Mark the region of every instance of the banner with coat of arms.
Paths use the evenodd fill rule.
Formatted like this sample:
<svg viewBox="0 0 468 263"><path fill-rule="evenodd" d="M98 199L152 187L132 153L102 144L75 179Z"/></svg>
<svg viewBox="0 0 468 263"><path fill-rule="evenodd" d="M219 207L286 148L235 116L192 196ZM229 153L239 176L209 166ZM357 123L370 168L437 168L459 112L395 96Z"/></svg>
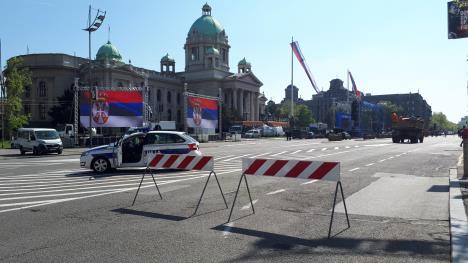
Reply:
<svg viewBox="0 0 468 263"><path fill-rule="evenodd" d="M97 99L93 101L91 108L90 105L90 97L91 93L89 91L85 91L80 94L80 122L82 126L86 128L89 127L90 110L92 114L92 127L139 127L143 125L143 97L141 91L123 91L99 90L98 93Z"/></svg>
<svg viewBox="0 0 468 263"><path fill-rule="evenodd" d="M186 121L188 127L195 128L205 128L214 129L218 128L218 103L217 99L212 99L189 96L187 98L187 117Z"/></svg>

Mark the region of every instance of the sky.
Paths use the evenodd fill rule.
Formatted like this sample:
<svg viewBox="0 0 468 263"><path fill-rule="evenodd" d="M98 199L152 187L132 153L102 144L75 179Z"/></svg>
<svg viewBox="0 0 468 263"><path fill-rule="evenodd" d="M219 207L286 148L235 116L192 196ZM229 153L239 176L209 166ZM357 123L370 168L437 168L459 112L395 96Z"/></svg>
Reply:
<svg viewBox="0 0 468 263"><path fill-rule="evenodd" d="M292 37L297 40L320 89L327 90L331 79L340 78L346 83L346 71L351 70L359 90L370 94L420 93L432 107L432 112L443 112L451 122L458 122L462 116L468 115L468 39L448 40L447 35L447 2L439 0L391 0L337 0L333 1L311 0L278 1L274 0L212 0L207 3L212 7L212 16L220 22L228 36L230 47L230 72L237 72L237 62L244 57L252 64L252 72L265 84L260 88L267 98L280 102L284 96L284 88L291 83L291 50L289 44ZM94 57L99 47L109 39L108 26L110 26L110 40L118 49L126 62L131 60L133 65L159 71L161 57L168 53L176 60L176 71L184 71L184 45L188 31L193 22L201 16L201 8L206 1L182 0L131 0L68 1L58 0L0 0L2 13L0 17L0 37L2 41L2 67L11 56L29 53L60 53L88 57L88 38L85 30L89 5L108 12L102 28L92 34L92 53ZM294 60L294 83L299 89L299 96L309 100L315 92L299 63Z"/></svg>

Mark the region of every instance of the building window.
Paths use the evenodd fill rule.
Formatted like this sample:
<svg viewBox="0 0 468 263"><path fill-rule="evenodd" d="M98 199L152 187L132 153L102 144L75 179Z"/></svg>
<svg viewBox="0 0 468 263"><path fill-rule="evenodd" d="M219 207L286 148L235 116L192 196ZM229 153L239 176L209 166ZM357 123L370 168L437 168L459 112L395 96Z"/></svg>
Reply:
<svg viewBox="0 0 468 263"><path fill-rule="evenodd" d="M30 98L31 96L31 88L30 86L26 86L24 92L25 99L26 98Z"/></svg>
<svg viewBox="0 0 468 263"><path fill-rule="evenodd" d="M215 58L215 66L218 67L219 67L219 59L217 58Z"/></svg>
<svg viewBox="0 0 468 263"><path fill-rule="evenodd" d="M181 112L179 109L177 112L177 122L180 123L181 121Z"/></svg>
<svg viewBox="0 0 468 263"><path fill-rule="evenodd" d="M198 60L199 58L199 51L198 47L192 47L191 50L191 60L194 61Z"/></svg>
<svg viewBox="0 0 468 263"><path fill-rule="evenodd" d="M118 87L123 87L123 83L122 82L118 82Z"/></svg>
<svg viewBox="0 0 468 263"><path fill-rule="evenodd" d="M180 105L181 95L180 93L177 93L177 104Z"/></svg>
<svg viewBox="0 0 468 263"><path fill-rule="evenodd" d="M168 109L167 114L168 119L166 120L171 121L172 119L172 113L171 109Z"/></svg>
<svg viewBox="0 0 468 263"><path fill-rule="evenodd" d="M140 87L144 87L144 82L140 82Z"/></svg>
<svg viewBox="0 0 468 263"><path fill-rule="evenodd" d="M167 96L167 102L170 103L171 103L171 93L172 92L168 91Z"/></svg>
<svg viewBox="0 0 468 263"><path fill-rule="evenodd" d="M151 93L151 89L148 89L148 99L150 103L152 100Z"/></svg>
<svg viewBox="0 0 468 263"><path fill-rule="evenodd" d="M31 112L31 105L29 104L24 104L24 114L29 115Z"/></svg>
<svg viewBox="0 0 468 263"><path fill-rule="evenodd" d="M222 61L225 62L227 61L226 50L227 49L222 49Z"/></svg>
<svg viewBox="0 0 468 263"><path fill-rule="evenodd" d="M39 107L39 117L41 120L45 120L46 118L46 106L42 104L40 104Z"/></svg>
<svg viewBox="0 0 468 263"><path fill-rule="evenodd" d="M46 97L47 95L47 90L45 81L40 81L39 86L39 88L38 93L39 97Z"/></svg>
<svg viewBox="0 0 468 263"><path fill-rule="evenodd" d="M158 88L157 93L157 102L160 102L161 100L161 92Z"/></svg>

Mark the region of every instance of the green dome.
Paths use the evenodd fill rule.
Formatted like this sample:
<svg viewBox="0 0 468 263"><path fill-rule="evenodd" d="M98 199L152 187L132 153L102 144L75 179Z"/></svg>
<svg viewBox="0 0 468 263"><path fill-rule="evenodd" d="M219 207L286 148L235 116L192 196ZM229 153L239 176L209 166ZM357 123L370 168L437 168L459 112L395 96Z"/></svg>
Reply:
<svg viewBox="0 0 468 263"><path fill-rule="evenodd" d="M120 61L122 60L122 57L116 47L112 45L110 41L107 42L107 43L100 47L97 53L96 58L98 60L103 60L107 59L111 60Z"/></svg>
<svg viewBox="0 0 468 263"><path fill-rule="evenodd" d="M205 35L211 37L215 37L219 34L223 32L224 32L224 28L222 26L216 19L211 16L211 8L209 5L205 4L202 9L203 11L203 15L194 22L189 31L189 35L196 33Z"/></svg>
<svg viewBox="0 0 468 263"><path fill-rule="evenodd" d="M210 47L206 50L206 54L220 55L218 54L220 54L218 50L216 48Z"/></svg>
<svg viewBox="0 0 468 263"><path fill-rule="evenodd" d="M246 61L245 56L243 59L239 61L238 65L250 65L250 62Z"/></svg>
<svg viewBox="0 0 468 263"><path fill-rule="evenodd" d="M166 55L162 57L160 62L175 62L175 60L171 57L168 55L168 52Z"/></svg>

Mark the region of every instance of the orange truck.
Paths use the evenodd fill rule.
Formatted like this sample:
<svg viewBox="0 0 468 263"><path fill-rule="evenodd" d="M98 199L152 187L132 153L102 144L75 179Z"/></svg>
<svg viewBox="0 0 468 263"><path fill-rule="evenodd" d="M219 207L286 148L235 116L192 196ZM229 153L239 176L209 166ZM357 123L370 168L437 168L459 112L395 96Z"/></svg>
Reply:
<svg viewBox="0 0 468 263"><path fill-rule="evenodd" d="M402 143L406 140L408 140L412 143L418 143L418 139L421 144L424 139L423 129L424 127L424 120L419 117L406 117L398 116L395 112L392 115L392 139L393 143Z"/></svg>

